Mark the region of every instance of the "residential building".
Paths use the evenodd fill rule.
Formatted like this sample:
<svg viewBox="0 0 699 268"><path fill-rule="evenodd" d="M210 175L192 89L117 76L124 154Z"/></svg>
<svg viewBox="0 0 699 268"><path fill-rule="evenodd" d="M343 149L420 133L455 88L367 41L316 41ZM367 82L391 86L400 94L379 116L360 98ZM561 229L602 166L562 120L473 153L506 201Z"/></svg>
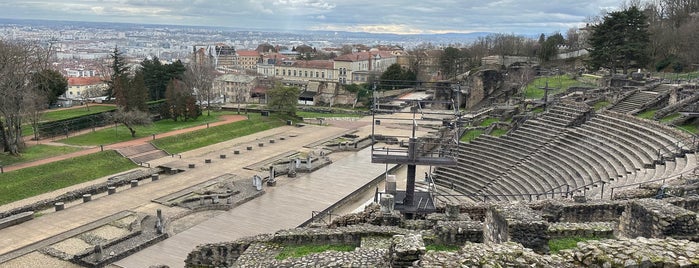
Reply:
<svg viewBox="0 0 699 268"><path fill-rule="evenodd" d="M392 53L388 51L370 51L368 52L358 52L340 56L334 59L334 68L337 72L337 81L341 84L366 83L371 75L379 75L391 65L397 62L397 57Z"/></svg>
<svg viewBox="0 0 699 268"><path fill-rule="evenodd" d="M223 99L223 103L247 103L251 97L251 90L257 85L256 77L254 76L242 74L224 74L214 79L213 86L213 91L220 95Z"/></svg>
<svg viewBox="0 0 699 268"><path fill-rule="evenodd" d="M239 50L235 52L236 58L236 67L247 70L256 70L257 64L262 62L262 58L259 52L255 50Z"/></svg>
<svg viewBox="0 0 699 268"><path fill-rule="evenodd" d="M107 87L107 83L100 77L68 77L68 89L63 95L66 99L73 100L85 100L91 98L95 98L100 96L105 93Z"/></svg>

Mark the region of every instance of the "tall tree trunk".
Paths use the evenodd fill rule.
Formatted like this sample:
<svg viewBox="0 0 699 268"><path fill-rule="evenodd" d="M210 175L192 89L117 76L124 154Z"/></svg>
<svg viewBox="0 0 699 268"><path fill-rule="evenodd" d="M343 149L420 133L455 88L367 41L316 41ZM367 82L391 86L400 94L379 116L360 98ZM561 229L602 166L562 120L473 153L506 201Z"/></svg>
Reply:
<svg viewBox="0 0 699 268"><path fill-rule="evenodd" d="M2 146L0 149L2 149L2 151L7 151L9 148L9 142L7 138L5 126L4 128L4 123L1 119L0 121L0 141L2 141Z"/></svg>

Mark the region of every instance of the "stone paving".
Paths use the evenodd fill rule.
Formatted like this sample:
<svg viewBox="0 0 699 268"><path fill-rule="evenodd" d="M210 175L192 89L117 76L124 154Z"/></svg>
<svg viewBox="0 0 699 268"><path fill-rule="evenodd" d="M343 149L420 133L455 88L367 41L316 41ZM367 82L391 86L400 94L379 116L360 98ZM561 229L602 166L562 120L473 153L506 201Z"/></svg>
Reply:
<svg viewBox="0 0 699 268"><path fill-rule="evenodd" d="M230 172L235 170L238 176L252 176L257 172L240 169L245 166L265 159L270 156L322 140L340 135L351 128L358 135L367 135L371 133L371 116L355 120L327 120L331 127L321 127L310 125L302 127L285 126L180 154L182 160L197 163L197 167L204 166L204 159L214 159L214 163L205 168L196 168L177 175L163 177L157 182L149 182L136 188L120 190L116 195L103 195L88 203L71 206L57 213L46 210L47 214L26 223L0 230L0 267L16 267L16 261L23 260L30 264L35 258L27 257L48 258L52 257L33 251L43 246L49 245L94 228L105 222L113 221L114 213L126 210L139 213L154 214L156 209L162 209L166 217L182 212L183 208L171 208L150 202L153 198L180 190L213 178L223 171ZM2 206L0 210L6 210L60 195L68 191L82 188L103 181L106 177L96 180ZM247 144L256 145L278 136L290 137L285 141L277 140L277 143L262 147L255 146L253 152L241 151L242 157L233 158L232 149L244 148ZM399 124L385 124L387 132L403 133L406 127ZM181 223L179 232L196 225L210 216L215 216L215 213L188 223ZM164 157L150 162L154 166L180 160L180 158ZM310 209L302 206L303 212L298 212L296 216L299 220L310 218ZM226 159L217 159L224 152L230 156ZM131 267L140 267L152 264L144 262ZM186 244L187 252L197 244ZM339 157L348 157L351 153L340 153ZM378 172L383 169L383 165L376 165ZM24 247L28 245L34 245L34 250ZM183 262L179 261L172 267L178 267ZM365 159L360 161L365 165L370 162ZM335 195L331 198L340 198L345 195ZM282 181L281 186L291 183ZM54 264L44 267L56 267ZM352 190L355 185L346 189ZM305 187L299 185L290 187ZM105 237L110 234L102 233Z"/></svg>

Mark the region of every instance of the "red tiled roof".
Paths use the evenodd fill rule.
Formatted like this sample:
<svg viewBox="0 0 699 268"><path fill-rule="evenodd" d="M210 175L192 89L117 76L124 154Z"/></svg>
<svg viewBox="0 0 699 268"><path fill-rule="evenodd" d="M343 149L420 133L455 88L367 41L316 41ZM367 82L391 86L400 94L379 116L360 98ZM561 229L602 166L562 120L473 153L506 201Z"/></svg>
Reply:
<svg viewBox="0 0 699 268"><path fill-rule="evenodd" d="M309 60L307 61L296 61L291 65L294 67L305 68L326 69L333 69L334 63L333 65L333 61L327 60Z"/></svg>
<svg viewBox="0 0 699 268"><path fill-rule="evenodd" d="M104 82L101 77L71 77L69 78L68 79L68 85L71 86L77 86L92 85L104 83Z"/></svg>
<svg viewBox="0 0 699 268"><path fill-rule="evenodd" d="M388 51L373 51L371 52L358 52L339 56L333 60L338 61L366 61L368 60L370 55L373 56L378 55L382 58L396 57Z"/></svg>
<svg viewBox="0 0 699 268"><path fill-rule="evenodd" d="M256 57L260 55L259 52L258 52L254 50L240 50L236 51L236 53L238 56L249 57Z"/></svg>

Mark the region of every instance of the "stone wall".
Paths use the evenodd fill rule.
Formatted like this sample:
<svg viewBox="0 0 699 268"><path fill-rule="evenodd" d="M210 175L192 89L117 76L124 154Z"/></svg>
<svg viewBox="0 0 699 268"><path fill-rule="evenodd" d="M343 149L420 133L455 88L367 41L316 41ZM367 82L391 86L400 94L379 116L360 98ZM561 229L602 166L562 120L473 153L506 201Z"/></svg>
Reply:
<svg viewBox="0 0 699 268"><path fill-rule="evenodd" d="M383 236L404 235L412 232L398 227L387 226L365 225L356 225L354 226L331 228L298 228L278 231L274 234L250 237L231 242L209 244L199 245L190 253L185 261L186 267L226 267L234 265L238 259L248 248L253 242L264 242L282 245L325 245L329 244L336 245L360 245L362 237L373 236Z"/></svg>
<svg viewBox="0 0 699 268"><path fill-rule="evenodd" d="M586 203L563 202L556 200L546 200L539 202L535 202L530 205L534 210L539 210L549 222L602 222L617 221L621 215L625 208L627 201L620 201L598 200L590 201Z"/></svg>
<svg viewBox="0 0 699 268"><path fill-rule="evenodd" d="M483 225L481 222L467 221L439 221L434 227L433 232L435 240L434 239L434 244L447 245L464 245L466 242L483 243Z"/></svg>
<svg viewBox="0 0 699 268"><path fill-rule="evenodd" d="M407 235L397 235L393 236L389 250L390 263L391 267L399 268L402 267L413 267L413 263L419 261L426 251L426 249L421 235L417 234L409 234Z"/></svg>
<svg viewBox="0 0 699 268"><path fill-rule="evenodd" d="M587 237L610 238L614 238L614 231L617 224L613 222L590 222L588 223L551 223L549 226L548 232L550 239L554 239L570 237Z"/></svg>
<svg viewBox="0 0 699 268"><path fill-rule="evenodd" d="M679 198L671 198L663 199L666 201L676 206L678 206L693 212L695 213L699 213L699 196L691 196L693 197Z"/></svg>
<svg viewBox="0 0 699 268"><path fill-rule="evenodd" d="M548 223L543 219L539 213L521 203L511 203L507 204L496 204L491 206L486 213L486 216L484 224L483 239L486 244L497 244L511 241L520 243L526 247L532 249L537 252L544 253L548 252Z"/></svg>
<svg viewBox="0 0 699 268"><path fill-rule="evenodd" d="M619 221L619 236L634 238L639 236L648 238L683 237L696 235L698 230L696 213L660 200L654 199L639 199L628 203L624 212Z"/></svg>
<svg viewBox="0 0 699 268"><path fill-rule="evenodd" d="M659 268L666 267L699 267L699 244L685 240L663 239L648 239L642 237L635 239L603 240L591 240L584 242L580 242L577 249L562 251L560 255L570 263L576 267L655 267Z"/></svg>

